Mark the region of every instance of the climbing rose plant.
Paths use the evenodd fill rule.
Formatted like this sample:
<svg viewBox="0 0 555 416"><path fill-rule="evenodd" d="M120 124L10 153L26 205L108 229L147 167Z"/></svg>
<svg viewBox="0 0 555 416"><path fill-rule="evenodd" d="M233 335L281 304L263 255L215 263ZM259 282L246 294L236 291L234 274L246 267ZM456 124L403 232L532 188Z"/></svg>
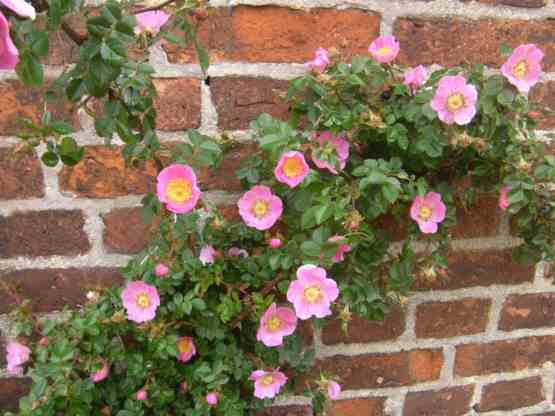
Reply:
<svg viewBox="0 0 555 416"><path fill-rule="evenodd" d="M307 339L309 325L319 328L328 320L339 319L346 331L353 314L378 321L393 307L403 305L413 283L418 280L449 279L447 257L456 204L470 209L478 194L487 192L499 195L499 214L510 213L512 232L521 239L514 256L521 261L553 260L554 208L550 185L555 178L555 161L535 134L534 108L524 94L539 80L543 53L533 45L522 45L508 55L500 74L487 74L481 65L427 71L425 67L405 68L394 63L402 45L392 36L378 38L371 43L367 54L346 62L338 52L319 48L305 75L291 81L285 98L291 109L287 122L262 114L250 127L259 149L247 158L236 174L244 188L229 217L212 204L197 176L201 168L214 168L237 143L228 137L210 138L191 130L181 143L161 146L155 131L153 68L143 59L131 59L126 52L130 47L144 48L162 40L196 48L202 68L206 69L208 57L194 36L196 23L208 14L199 3L172 2L171 16L159 8L137 10L111 1L86 18L87 34L78 36L66 18L80 11L80 2L48 0L46 31L21 18L0 16L2 68L14 68L28 85L41 85L43 76L39 59L48 52L48 31L62 28L80 45L79 60L56 80L46 97L70 99L95 118L96 133L110 142L115 134L124 142L123 153L128 163L153 159L158 169L156 192L143 198L145 219L156 229L150 244L121 271L126 282L110 289L95 289L87 294L87 303L78 310L68 310L57 320L36 317L29 302L21 301L15 289L7 288L20 306L14 311L14 336L7 345L8 372L33 378L29 395L21 400L19 415L247 415L267 406L278 396L293 394L308 396L316 412L325 413L331 401L341 397L341 378L313 368L314 352ZM19 152L44 144L42 159L47 166L77 164L84 152L72 137L72 127L46 114L40 123L27 122ZM34 18L35 12L22 0L1 3L20 16ZM381 224L393 222L406 234L402 241L396 241Z"/></svg>

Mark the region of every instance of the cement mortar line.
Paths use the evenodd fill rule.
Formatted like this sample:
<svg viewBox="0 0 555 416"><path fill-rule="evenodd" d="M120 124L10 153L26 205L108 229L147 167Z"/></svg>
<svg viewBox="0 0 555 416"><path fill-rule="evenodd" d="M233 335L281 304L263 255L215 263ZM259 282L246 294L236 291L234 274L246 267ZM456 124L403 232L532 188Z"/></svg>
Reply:
<svg viewBox="0 0 555 416"><path fill-rule="evenodd" d="M115 254L105 254L99 257L90 252L86 254L75 256L57 256L29 258L25 257L18 257L7 259L0 259L0 270L14 270L33 269L54 269L77 268L93 268L100 267L117 268L125 266L131 258L131 255Z"/></svg>
<svg viewBox="0 0 555 416"><path fill-rule="evenodd" d="M440 378L446 385L450 385L454 380L455 359L456 351L455 347L451 345L446 345L443 350L443 354L444 360Z"/></svg>
<svg viewBox="0 0 555 416"><path fill-rule="evenodd" d="M210 136L216 136L218 133L218 116L216 108L212 100L211 91L210 87L203 81L201 84L201 126L199 130L204 134Z"/></svg>
<svg viewBox="0 0 555 416"><path fill-rule="evenodd" d="M429 18L440 17L459 17L473 19L493 18L500 19L514 19L537 20L550 18L555 16L555 6L551 3L543 8L535 9L504 7L496 7L479 3L462 3L457 0L438 0L427 2L403 0L351 0L347 1L337 0L210 0L211 7L226 7L243 5L258 6L276 6L289 7L295 9L328 8L356 8L375 12L379 14L389 14L398 17L425 17Z"/></svg>
<svg viewBox="0 0 555 416"><path fill-rule="evenodd" d="M403 416L404 405L406 398L406 393L392 393L386 397L384 405L384 414L387 416Z"/></svg>

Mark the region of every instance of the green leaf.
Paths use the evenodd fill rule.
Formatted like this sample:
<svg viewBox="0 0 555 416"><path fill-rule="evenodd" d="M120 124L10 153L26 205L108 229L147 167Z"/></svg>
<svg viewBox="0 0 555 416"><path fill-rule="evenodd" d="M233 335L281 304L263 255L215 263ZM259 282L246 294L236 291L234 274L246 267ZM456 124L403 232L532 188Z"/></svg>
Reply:
<svg viewBox="0 0 555 416"><path fill-rule="evenodd" d="M49 167L54 167L58 164L59 160L59 158L57 154L53 152L47 151L49 152L45 152L42 156L41 159L44 164Z"/></svg>
<svg viewBox="0 0 555 416"><path fill-rule="evenodd" d="M209 66L209 57L207 52L205 48L203 48L201 44L195 38L195 47L199 61L201 68L204 74L206 72Z"/></svg>
<svg viewBox="0 0 555 416"><path fill-rule="evenodd" d="M109 62L113 64L117 64L121 65L126 60L127 56L127 49L123 43L119 40L114 38L109 38L102 43L100 51L102 58Z"/></svg>
<svg viewBox="0 0 555 416"><path fill-rule="evenodd" d="M502 43L499 48L499 49L501 56L505 57L509 57L511 55L512 51L512 50L507 44L503 43Z"/></svg>
<svg viewBox="0 0 555 416"><path fill-rule="evenodd" d="M333 215L333 206L331 205L325 205L317 207L316 208L314 212L314 217L318 225L322 224L324 222L328 219Z"/></svg>
<svg viewBox="0 0 555 416"><path fill-rule="evenodd" d="M306 256L311 257L319 257L321 253L321 246L318 244L312 241L306 241L301 244L301 250Z"/></svg>
<svg viewBox="0 0 555 416"><path fill-rule="evenodd" d="M49 49L49 41L47 32L43 32L33 31L28 35L27 41L29 44L32 52L35 56L39 57L43 57L48 55Z"/></svg>
<svg viewBox="0 0 555 416"><path fill-rule="evenodd" d="M16 72L18 76L26 85L31 86L40 86L43 82L44 77L43 70L42 66L36 57L28 52L24 52L21 56L19 62L16 67Z"/></svg>
<svg viewBox="0 0 555 416"><path fill-rule="evenodd" d="M87 92L86 82L80 78L76 78L71 81L68 86L66 91L67 95L70 100L75 102L80 100Z"/></svg>

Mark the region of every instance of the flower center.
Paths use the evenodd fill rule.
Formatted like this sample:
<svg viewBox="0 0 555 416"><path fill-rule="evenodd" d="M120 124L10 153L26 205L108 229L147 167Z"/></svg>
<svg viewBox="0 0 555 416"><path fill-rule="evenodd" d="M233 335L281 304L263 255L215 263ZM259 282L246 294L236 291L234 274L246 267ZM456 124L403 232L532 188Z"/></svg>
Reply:
<svg viewBox="0 0 555 416"><path fill-rule="evenodd" d="M380 56L384 56L390 54L392 50L388 47L382 47L376 51L376 54Z"/></svg>
<svg viewBox="0 0 555 416"><path fill-rule="evenodd" d="M143 293L140 294L136 296L136 303L140 308L145 309L149 307L151 303L150 304L150 300L147 294Z"/></svg>
<svg viewBox="0 0 555 416"><path fill-rule="evenodd" d="M271 375L266 375L261 378L261 384L265 386L269 386L273 384L273 376Z"/></svg>
<svg viewBox="0 0 555 416"><path fill-rule="evenodd" d="M518 79L523 79L526 75L528 71L528 65L526 61L524 60L520 60L513 68L513 75Z"/></svg>
<svg viewBox="0 0 555 416"><path fill-rule="evenodd" d="M263 217L267 214L268 210L268 205L267 201L263 200L257 200L254 204L252 210L253 214L258 218L262 218Z"/></svg>
<svg viewBox="0 0 555 416"><path fill-rule="evenodd" d="M427 221L432 215L432 211L430 207L425 205L421 207L418 215L420 219Z"/></svg>
<svg viewBox="0 0 555 416"><path fill-rule="evenodd" d="M279 330L282 322L280 318L276 316L272 316L268 321L267 323L267 327L269 331L273 332Z"/></svg>
<svg viewBox="0 0 555 416"><path fill-rule="evenodd" d="M172 202L177 203L182 203L188 201L192 196L192 186L191 182L184 179L178 178L179 179L174 179L169 182L166 189L166 195L168 199Z"/></svg>
<svg viewBox="0 0 555 416"><path fill-rule="evenodd" d="M315 303L321 296L321 291L319 287L315 286L310 286L304 290L304 297L308 303Z"/></svg>
<svg viewBox="0 0 555 416"><path fill-rule="evenodd" d="M285 175L289 178L293 178L298 176L302 173L303 167L301 160L300 161L298 157L291 157L293 158L288 158L285 162L283 166L283 171Z"/></svg>
<svg viewBox="0 0 555 416"><path fill-rule="evenodd" d="M192 346L190 340L186 339L181 339L180 341L179 339L177 346L180 353L187 353L191 352L192 348Z"/></svg>
<svg viewBox="0 0 555 416"><path fill-rule="evenodd" d="M457 94L450 95L447 100L447 105L448 109L450 112L454 112L458 110L462 107L463 107L465 103L463 95L459 93L455 93Z"/></svg>

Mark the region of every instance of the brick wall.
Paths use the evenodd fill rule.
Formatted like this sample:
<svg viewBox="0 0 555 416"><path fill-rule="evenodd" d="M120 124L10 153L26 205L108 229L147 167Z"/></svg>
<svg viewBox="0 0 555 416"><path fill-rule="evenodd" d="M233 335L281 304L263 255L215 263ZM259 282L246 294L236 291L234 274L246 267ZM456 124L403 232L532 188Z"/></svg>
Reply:
<svg viewBox="0 0 555 416"><path fill-rule="evenodd" d="M509 249L519 242L509 235L509 220L496 211L494 198L485 196L471 213L460 210L448 277L432 283L419 283L405 307L394 311L381 323L355 320L346 336L335 321L314 335L318 368L332 371L342 377L343 393L332 412L333 416L393 415L398 416L486 414L491 415L555 415L554 391L555 331L555 290L546 267L523 267L511 261ZM213 0L214 14L201 28L201 38L211 54L210 80L203 81L192 52L163 44L149 52L157 73L159 128L166 142L180 141L184 129L199 128L209 135L227 131L248 141L247 124L262 112L285 117L287 112L274 93L286 88L286 80L304 71L302 63L310 59L317 47L337 47L347 55L364 53L371 40L379 34L394 34L401 42L403 63L455 65L466 60L483 63L495 70L501 63L498 46L534 42L546 52L543 82L531 92L532 99L555 106L555 5L552 0L481 0L473 3L456 0L357 0L344 3L340 0L279 0L271 5L264 0L238 0L231 9L226 0ZM85 290L119 281L117 269L146 244L150 228L142 223L138 208L142 194L153 188L155 169L150 165L126 169L116 149L106 148L93 132L91 120L67 106L51 109L70 120L80 129L78 141L88 146L84 160L74 168L49 169L42 166L35 155L16 163L9 157L19 116L38 117L43 105L37 92L22 88L10 73L0 74L0 277L16 284L24 296L33 299L38 313L48 313L82 302ZM202 172L201 184L213 200L222 205L233 203L239 185L227 174L250 149L248 143L235 151L217 172ZM47 60L48 72L53 77L76 53L63 34L51 36L57 47ZM26 388L26 380L9 378L0 369L0 409L8 409ZM292 397L267 414L292 416L311 414L302 398ZM9 301L0 296L0 330L6 335L9 330ZM555 117L544 116L542 129L555 128Z"/></svg>

